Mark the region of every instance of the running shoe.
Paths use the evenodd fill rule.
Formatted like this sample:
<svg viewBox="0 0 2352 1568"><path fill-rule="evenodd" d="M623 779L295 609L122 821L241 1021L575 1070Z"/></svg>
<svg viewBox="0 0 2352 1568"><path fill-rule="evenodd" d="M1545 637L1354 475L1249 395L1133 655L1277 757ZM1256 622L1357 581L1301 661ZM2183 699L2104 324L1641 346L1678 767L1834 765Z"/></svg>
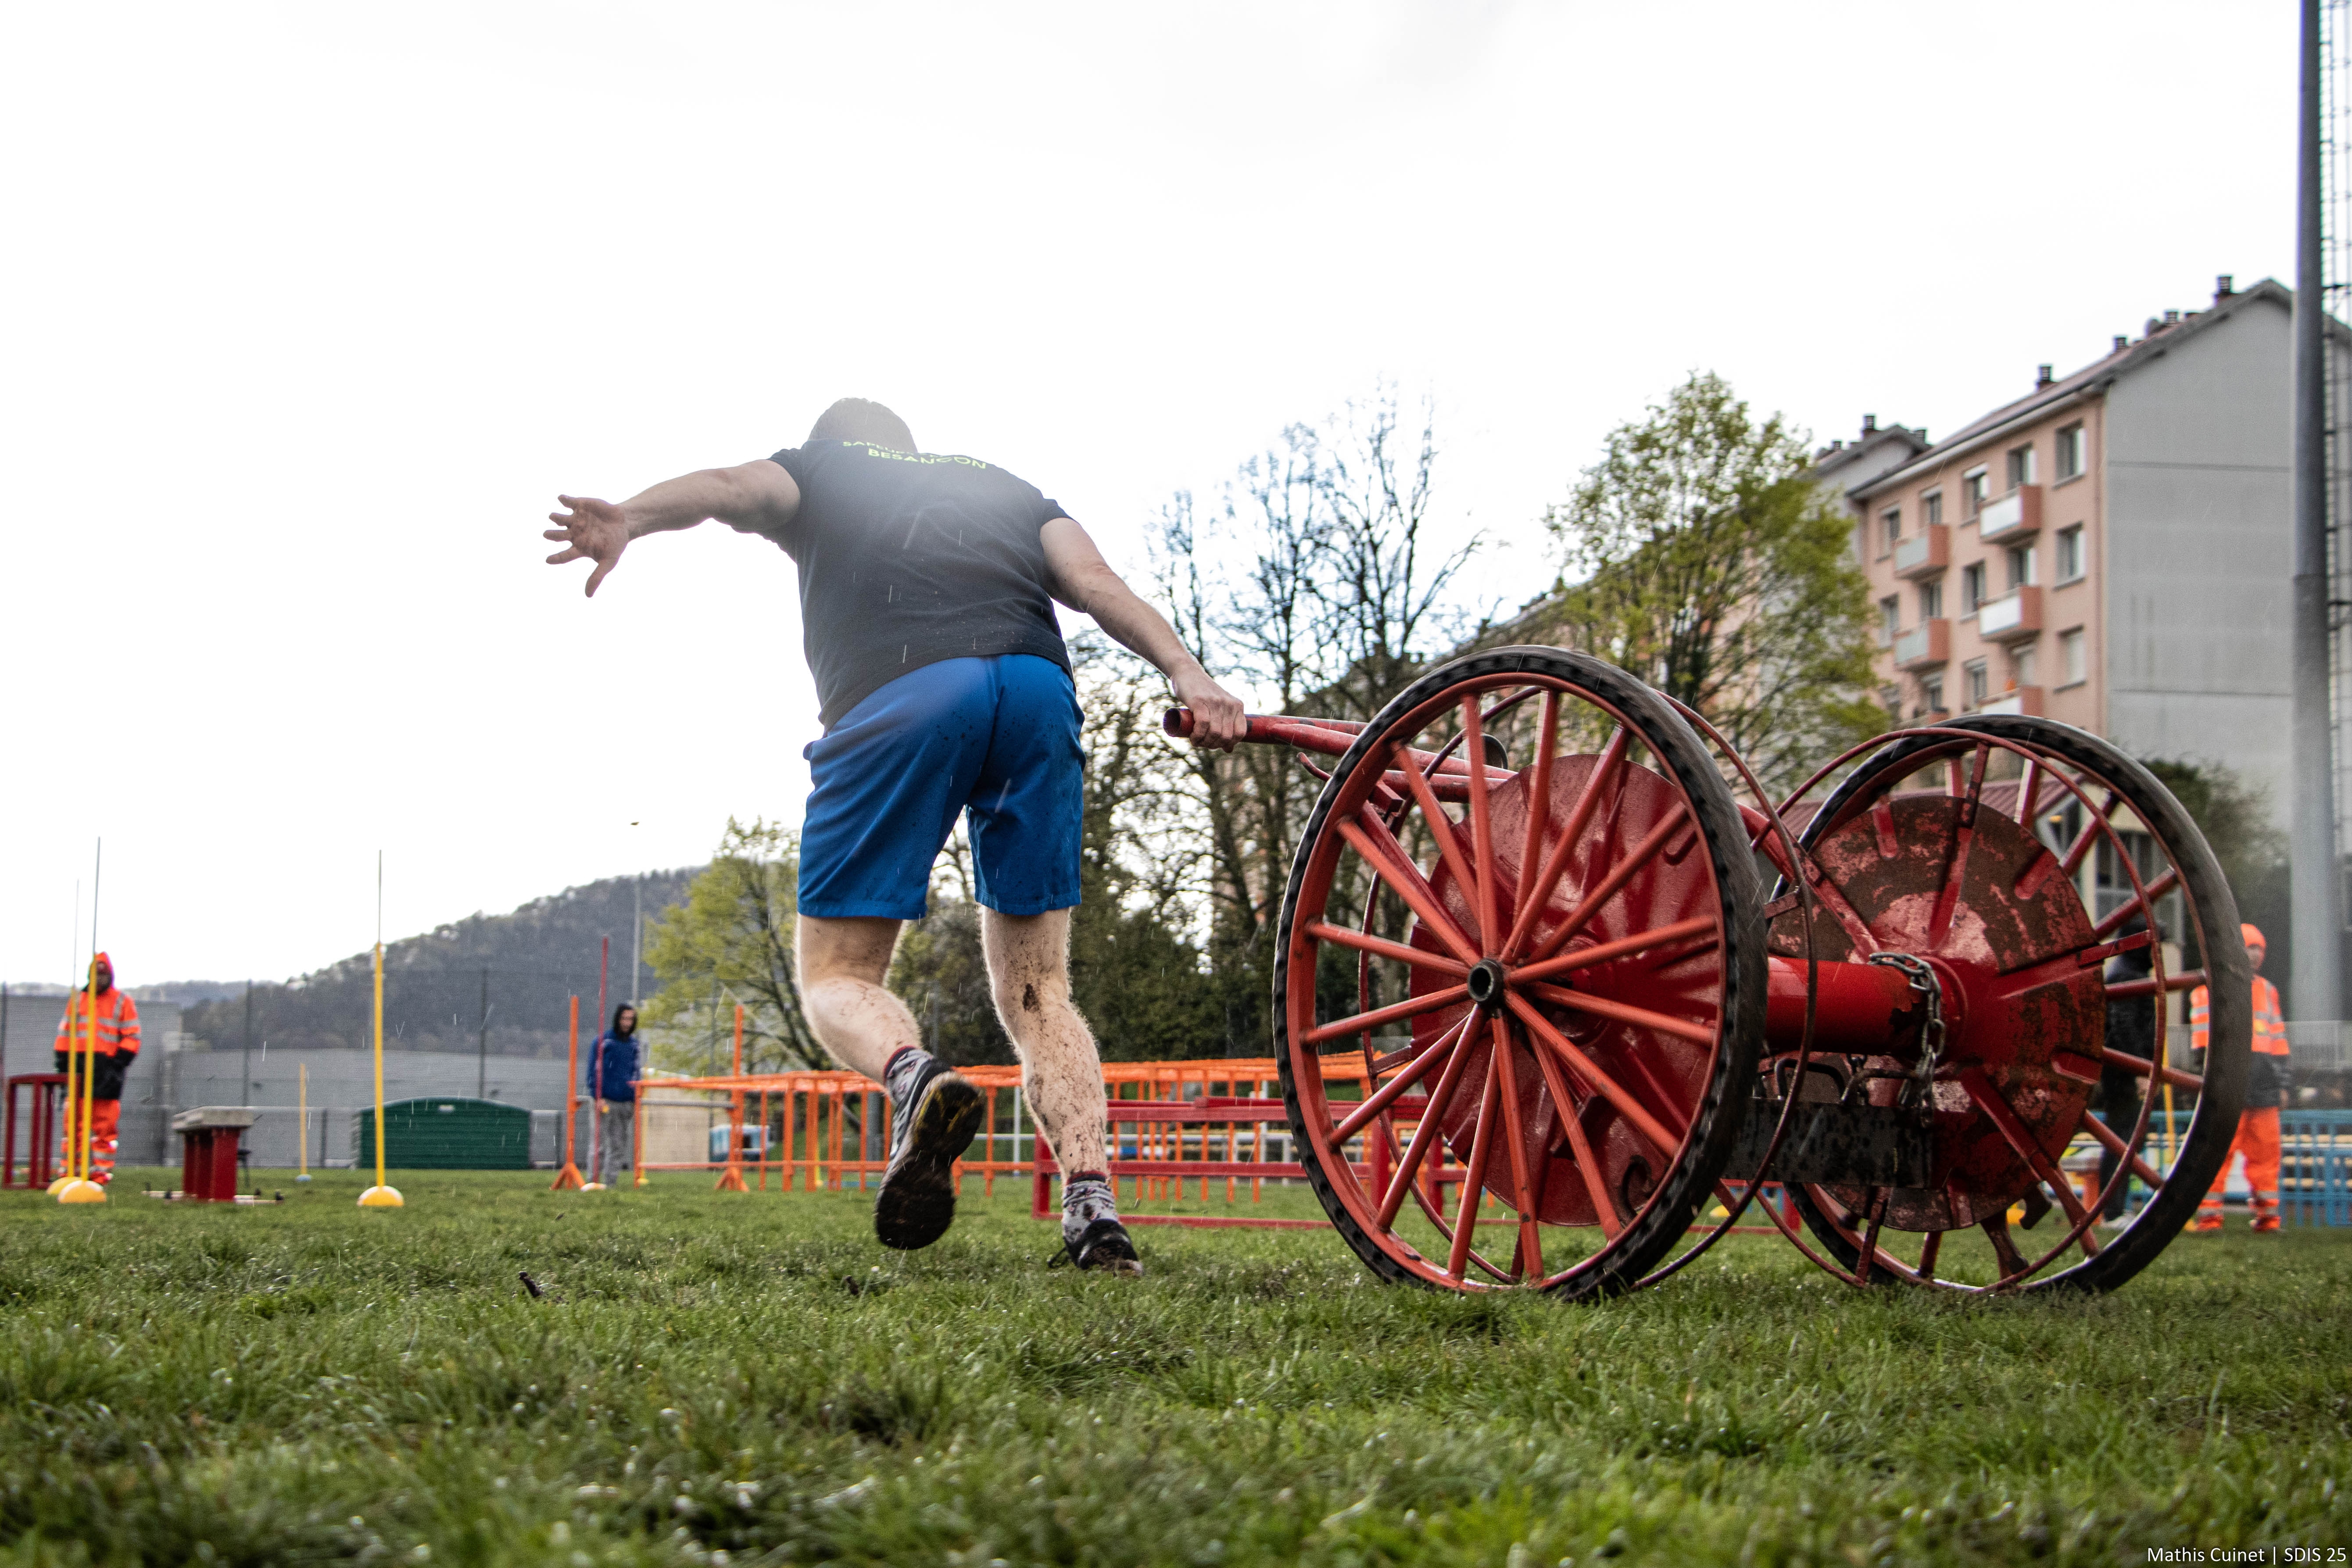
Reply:
<svg viewBox="0 0 2352 1568"><path fill-rule="evenodd" d="M1081 1270L1098 1269L1124 1277L1140 1277L1144 1269L1123 1223L1115 1218L1102 1218L1089 1223L1075 1241L1066 1237L1064 1242L1067 1261Z"/></svg>
<svg viewBox="0 0 2352 1568"><path fill-rule="evenodd" d="M936 1242L950 1227L956 1204L951 1167L976 1138L985 1106L981 1092L947 1065L929 1058L924 1063L902 1101L893 1105L896 1120L891 1156L878 1193L875 1211L875 1234L884 1246L901 1250L916 1250Z"/></svg>

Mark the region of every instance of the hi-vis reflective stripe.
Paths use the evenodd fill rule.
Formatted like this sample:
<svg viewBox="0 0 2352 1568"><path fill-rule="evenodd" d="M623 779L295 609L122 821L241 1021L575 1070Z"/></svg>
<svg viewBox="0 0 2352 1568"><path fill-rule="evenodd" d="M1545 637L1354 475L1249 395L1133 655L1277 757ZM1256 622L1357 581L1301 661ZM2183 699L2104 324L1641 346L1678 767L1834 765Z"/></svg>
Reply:
<svg viewBox="0 0 2352 1568"><path fill-rule="evenodd" d="M2256 1053L2277 1056L2290 1054L2277 987L2258 975L2252 980L2252 997L2253 1015L2252 1047ZM2208 988L2199 985L2191 994L2189 1017L2192 1050L2207 1049L2210 1031L2210 999Z"/></svg>
<svg viewBox="0 0 2352 1568"><path fill-rule="evenodd" d="M2288 1055L2288 1046L2278 991L2267 979L2257 976L2254 982L2255 1012L2252 1044L2253 1050L2259 1053L2279 1056Z"/></svg>
<svg viewBox="0 0 2352 1568"><path fill-rule="evenodd" d="M97 1013L97 1048L100 1054L137 1053L141 1043L141 1027L135 1006L125 994L118 990L100 996ZM70 997L57 1031L56 1048L84 1054L89 1049L90 1023L86 994L78 994Z"/></svg>

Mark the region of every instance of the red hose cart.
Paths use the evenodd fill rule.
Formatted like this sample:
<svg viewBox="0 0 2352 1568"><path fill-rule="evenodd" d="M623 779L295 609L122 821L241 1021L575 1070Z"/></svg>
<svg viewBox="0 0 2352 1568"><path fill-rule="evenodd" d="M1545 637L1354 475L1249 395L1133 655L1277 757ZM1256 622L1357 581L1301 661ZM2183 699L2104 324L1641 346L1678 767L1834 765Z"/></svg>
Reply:
<svg viewBox="0 0 2352 1568"><path fill-rule="evenodd" d="M1456 1291L1528 1287L1580 1299L1662 1280L1727 1233L1766 1182L1787 1193L1762 1211L1809 1257L1843 1280L1979 1290L2116 1288L2148 1263L2186 1223L2229 1152L2250 1062L2251 979L2231 893L2188 814L2148 771L2087 732L2036 717L1979 715L1890 733L1832 760L1778 806L1706 722L1612 665L1560 648L1515 646L1455 660L1414 681L1368 723L1253 716L1248 740L1290 746L1325 781L1291 865L1277 930L1274 1050L1299 1160L1332 1223L1376 1275ZM2170 995L2211 982L2211 1047L2190 1072L2170 1063L2166 1022ZM2158 1047L2147 1059L2105 1046L2106 1007L2120 1001L2153 1010ZM2133 1074L2139 1112L2111 1128L2090 1110L2104 1068ZM1370 1074L1363 1100L1328 1099L1319 1057L1360 1051ZM2194 1100L2184 1133L2167 1151L2147 1136L2158 1099ZM2120 1156L2105 1189L2079 1194L2068 1174L2105 1150ZM2151 974L2109 984L2106 960L2152 944ZM2137 1183L2127 1225L2102 1232L2103 1200ZM1436 1163L1457 1170L1451 1194L1429 1178Z"/></svg>

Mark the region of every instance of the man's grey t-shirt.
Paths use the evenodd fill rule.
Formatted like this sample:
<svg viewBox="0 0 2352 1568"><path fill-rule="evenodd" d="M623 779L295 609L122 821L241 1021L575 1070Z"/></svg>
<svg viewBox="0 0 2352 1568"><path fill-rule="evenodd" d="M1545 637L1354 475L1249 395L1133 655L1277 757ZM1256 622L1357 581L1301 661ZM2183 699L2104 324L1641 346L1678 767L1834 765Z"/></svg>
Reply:
<svg viewBox="0 0 2352 1568"><path fill-rule="evenodd" d="M799 566L805 655L818 688L822 721L829 729L870 692L912 669L948 658L1028 653L1070 667L1050 595L1041 529L1063 510L1037 489L998 468L968 457L903 452L863 442L814 441L773 455L801 489L801 504L792 523L772 536Z"/></svg>

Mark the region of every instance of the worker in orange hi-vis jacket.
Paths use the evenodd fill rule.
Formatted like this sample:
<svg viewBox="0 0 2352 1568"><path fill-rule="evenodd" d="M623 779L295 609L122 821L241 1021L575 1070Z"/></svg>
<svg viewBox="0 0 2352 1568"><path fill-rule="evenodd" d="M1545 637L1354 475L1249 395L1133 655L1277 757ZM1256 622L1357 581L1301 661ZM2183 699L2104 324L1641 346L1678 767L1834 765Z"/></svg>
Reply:
<svg viewBox="0 0 2352 1568"><path fill-rule="evenodd" d="M2231 1152L2201 1204L2194 1227L2197 1231L2219 1231L2223 1226L2223 1194L2230 1171L2239 1155L2243 1154L2253 1208L2252 1228L2259 1233L2280 1229L2279 1203L2281 1152L2279 1117L2289 1086L2286 1060L2289 1050L2277 988L2259 973L2267 950L2263 933L2252 924L2243 924L2241 931L2252 971L2253 1051L2244 1105ZM2209 1034L2209 991L2200 985L2191 996L2191 1047L2196 1051L2206 1050Z"/></svg>
<svg viewBox="0 0 2352 1568"><path fill-rule="evenodd" d="M101 952L95 957L95 1055L75 1068L75 1092L90 1096L89 1178L102 1185L110 1182L118 1142L121 1093L130 1067L141 1046L141 1028L135 1002L116 985L110 957ZM68 1049L78 1055L92 1049L90 997L87 987L73 994L58 1027L55 1053L56 1071L66 1072ZM82 1089L80 1075L86 1068L89 1074L88 1089ZM77 1126L78 1110L68 1117L68 1126Z"/></svg>

